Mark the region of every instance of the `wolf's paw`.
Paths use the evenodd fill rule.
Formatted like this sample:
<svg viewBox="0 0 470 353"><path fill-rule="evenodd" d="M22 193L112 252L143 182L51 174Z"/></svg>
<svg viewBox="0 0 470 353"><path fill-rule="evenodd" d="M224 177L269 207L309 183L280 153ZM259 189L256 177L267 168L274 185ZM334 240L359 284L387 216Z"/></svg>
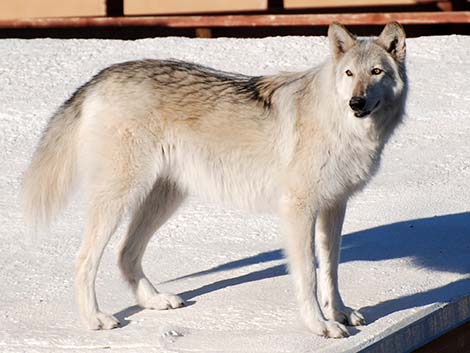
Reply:
<svg viewBox="0 0 470 353"><path fill-rule="evenodd" d="M184 300L180 297L176 295L167 293L158 293L144 300L139 303L142 307L149 309L158 310L162 310L173 309L184 306Z"/></svg>
<svg viewBox="0 0 470 353"><path fill-rule="evenodd" d="M341 338L348 337L349 333L346 327L338 322L325 320L310 320L306 322L308 328L314 333L321 336L328 338Z"/></svg>
<svg viewBox="0 0 470 353"><path fill-rule="evenodd" d="M366 321L363 315L357 310L350 309L350 311L347 315L349 325L354 326L361 326L366 324Z"/></svg>
<svg viewBox="0 0 470 353"><path fill-rule="evenodd" d="M365 325L366 323L364 316L357 310L352 309L347 307L342 308L344 309L338 310L324 310L325 317L329 319L329 320L333 320L344 324L350 326L358 326Z"/></svg>
<svg viewBox="0 0 470 353"><path fill-rule="evenodd" d="M92 330L109 330L115 328L119 326L119 322L114 316L106 314L102 312L97 312L84 319L84 321L87 327Z"/></svg>

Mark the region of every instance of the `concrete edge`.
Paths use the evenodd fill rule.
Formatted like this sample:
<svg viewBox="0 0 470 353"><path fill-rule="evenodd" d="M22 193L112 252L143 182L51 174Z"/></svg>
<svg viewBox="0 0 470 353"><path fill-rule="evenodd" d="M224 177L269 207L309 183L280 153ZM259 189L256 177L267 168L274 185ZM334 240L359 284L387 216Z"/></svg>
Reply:
<svg viewBox="0 0 470 353"><path fill-rule="evenodd" d="M397 353L408 353L430 342L438 337L470 320L470 294L456 299L448 303L436 303L414 315L390 327L380 334L371 339L343 352L344 353L388 353L392 352Z"/></svg>

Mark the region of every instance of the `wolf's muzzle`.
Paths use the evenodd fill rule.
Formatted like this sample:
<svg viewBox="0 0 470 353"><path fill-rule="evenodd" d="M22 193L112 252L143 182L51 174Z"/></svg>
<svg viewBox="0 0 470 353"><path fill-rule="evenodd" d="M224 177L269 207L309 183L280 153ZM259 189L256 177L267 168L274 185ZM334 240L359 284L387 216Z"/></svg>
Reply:
<svg viewBox="0 0 470 353"><path fill-rule="evenodd" d="M366 100L364 97L358 96L354 96L350 99L349 104L349 105L353 111L362 111L366 104Z"/></svg>
<svg viewBox="0 0 470 353"><path fill-rule="evenodd" d="M366 99L364 97L358 96L354 96L349 100L349 105L354 112L354 116L360 118L366 117L367 116L379 105L380 101L377 102L374 107L370 110L365 110L366 103Z"/></svg>

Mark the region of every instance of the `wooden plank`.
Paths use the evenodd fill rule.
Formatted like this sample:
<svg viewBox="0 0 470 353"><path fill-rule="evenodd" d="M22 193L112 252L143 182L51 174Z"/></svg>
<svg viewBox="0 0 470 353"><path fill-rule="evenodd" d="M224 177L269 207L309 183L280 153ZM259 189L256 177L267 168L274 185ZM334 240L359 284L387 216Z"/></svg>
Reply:
<svg viewBox="0 0 470 353"><path fill-rule="evenodd" d="M405 25L432 24L470 24L470 11L452 11L450 12L415 12L369 13L329 14L300 14L240 15L200 16L153 16L131 17L81 17L8 20L0 20L0 28L52 28L75 27L143 26L158 26L174 28L192 28L231 27L274 26L322 26L329 25L332 21L337 21L346 25L381 25L393 21L397 21Z"/></svg>
<svg viewBox="0 0 470 353"><path fill-rule="evenodd" d="M418 3L422 3L422 1L410 0L284 0L284 8L288 9L309 8L321 8L342 7L371 6L394 6L413 5L417 5ZM432 1L426 1L429 2L434 2Z"/></svg>
<svg viewBox="0 0 470 353"><path fill-rule="evenodd" d="M195 34L197 38L210 38L212 37L212 33L211 29L207 28L196 28L195 30Z"/></svg>

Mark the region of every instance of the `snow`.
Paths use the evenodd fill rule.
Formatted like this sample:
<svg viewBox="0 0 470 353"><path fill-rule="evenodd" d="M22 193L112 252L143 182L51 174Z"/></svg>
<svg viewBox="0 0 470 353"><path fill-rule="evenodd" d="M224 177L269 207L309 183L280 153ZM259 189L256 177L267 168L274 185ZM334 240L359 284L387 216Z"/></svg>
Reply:
<svg viewBox="0 0 470 353"><path fill-rule="evenodd" d="M470 293L470 94L470 35L408 39L409 92L408 118L386 147L380 172L369 186L350 203L345 223L340 274L340 286L346 305L362 309L368 322L366 326L351 330L352 336L341 340L326 339L310 334L298 319L297 307L281 250L282 243L276 218L268 215L254 215L190 199L175 217L154 237L147 250L144 265L148 275L161 290L179 293L188 301L187 307L171 311L148 311L137 307L131 293L120 278L115 255L124 227L120 229L105 252L97 282L98 299L103 309L119 317L124 327L110 331L87 331L80 324L73 294L73 268L83 226L83 206L78 191L71 204L49 232L31 238L23 222L18 200L22 175L41 132L51 114L76 88L105 66L116 62L141 58L175 58L192 61L220 69L251 74L273 73L282 70L302 70L318 63L329 53L325 37L293 37L254 39L202 39L168 38L131 41L101 40L10 39L0 40L0 174L0 351L5 352L247 352L333 352L354 351L387 335L397 327L402 327Z"/></svg>

